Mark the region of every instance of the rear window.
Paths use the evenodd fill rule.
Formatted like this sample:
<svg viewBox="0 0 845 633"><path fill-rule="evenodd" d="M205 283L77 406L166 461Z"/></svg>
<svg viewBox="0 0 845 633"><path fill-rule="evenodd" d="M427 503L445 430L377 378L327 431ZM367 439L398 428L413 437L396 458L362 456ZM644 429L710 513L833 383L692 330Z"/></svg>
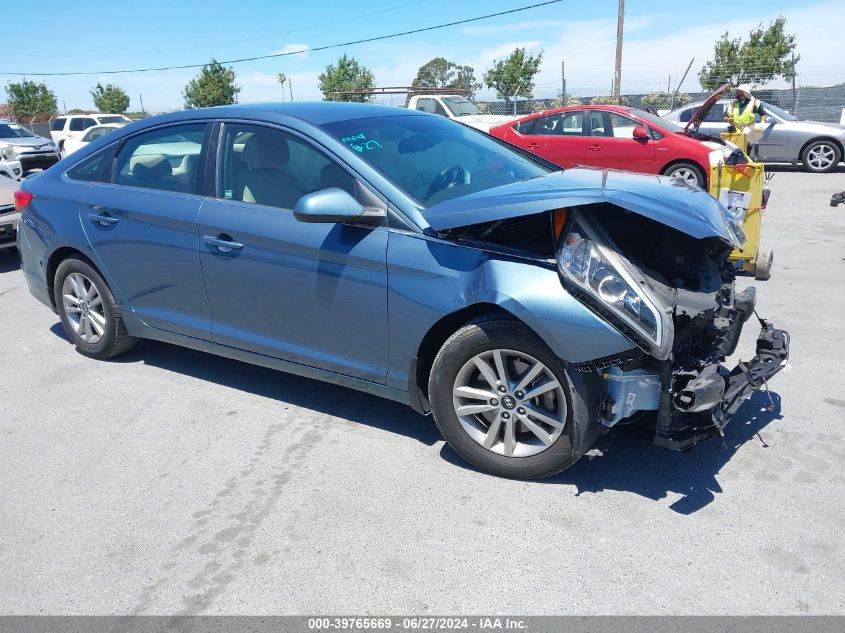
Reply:
<svg viewBox="0 0 845 633"><path fill-rule="evenodd" d="M361 159L383 174L425 207L483 190L540 176L553 171L549 167L511 149L483 133L444 118L412 115L385 116L332 122L321 126L339 141L343 143Z"/></svg>

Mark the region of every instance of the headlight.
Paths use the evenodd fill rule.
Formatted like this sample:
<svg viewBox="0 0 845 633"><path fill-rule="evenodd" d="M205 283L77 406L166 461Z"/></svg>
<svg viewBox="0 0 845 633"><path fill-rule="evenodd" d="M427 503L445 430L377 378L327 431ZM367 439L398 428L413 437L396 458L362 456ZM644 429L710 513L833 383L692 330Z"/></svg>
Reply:
<svg viewBox="0 0 845 633"><path fill-rule="evenodd" d="M671 352L673 340L673 324L662 305L626 261L614 249L608 237L582 219L577 219L562 243L557 256L558 267L565 281L575 286L575 289L586 295L588 305L617 321L635 340L638 344L661 361L668 358Z"/></svg>
<svg viewBox="0 0 845 633"><path fill-rule="evenodd" d="M2 146L0 149L0 159L5 160L14 160L16 155L14 150L15 149L9 146Z"/></svg>

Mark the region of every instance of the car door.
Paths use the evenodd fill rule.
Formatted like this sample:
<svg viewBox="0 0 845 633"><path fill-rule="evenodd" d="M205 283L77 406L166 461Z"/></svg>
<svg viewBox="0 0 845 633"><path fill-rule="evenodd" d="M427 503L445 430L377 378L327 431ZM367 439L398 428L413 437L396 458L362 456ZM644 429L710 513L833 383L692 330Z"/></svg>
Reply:
<svg viewBox="0 0 845 633"><path fill-rule="evenodd" d="M518 145L562 167L567 168L585 164L587 140L583 132L584 111L566 111L547 115L527 121L528 125L521 124L514 130Z"/></svg>
<svg viewBox="0 0 845 633"><path fill-rule="evenodd" d="M590 166L619 169L648 173L654 173L654 143L650 138L641 140L633 137L634 127L648 127L641 122L613 111L603 110L590 110L588 118L588 126L589 136L586 147L586 164Z"/></svg>
<svg viewBox="0 0 845 633"><path fill-rule="evenodd" d="M298 222L291 210L303 194L335 186L350 192L366 206L377 206L382 203L344 168L306 138L276 128L232 122L223 124L217 160L216 198L203 201L197 224L203 241L200 256L212 317L214 342L379 383L386 381L387 299L386 253L388 234L386 226Z"/></svg>
<svg viewBox="0 0 845 633"><path fill-rule="evenodd" d="M723 120L729 103L721 102L716 102L706 115L699 127L699 132L711 136L718 137L723 132L727 131L729 124Z"/></svg>
<svg viewBox="0 0 845 633"><path fill-rule="evenodd" d="M101 267L112 286L147 325L169 331L210 340L210 314L199 261L199 238L195 224L201 200L198 195L199 165L207 124L200 122L164 126L132 136L120 146L100 152L71 172L69 176L95 181L79 190L78 199L81 224ZM107 160L106 176L97 176L93 159Z"/></svg>

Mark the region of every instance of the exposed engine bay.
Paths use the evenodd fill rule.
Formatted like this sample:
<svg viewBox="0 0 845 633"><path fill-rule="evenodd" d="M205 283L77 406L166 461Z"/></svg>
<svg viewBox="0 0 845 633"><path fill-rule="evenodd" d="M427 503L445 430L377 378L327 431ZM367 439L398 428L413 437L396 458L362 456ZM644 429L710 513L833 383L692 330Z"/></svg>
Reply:
<svg viewBox="0 0 845 633"><path fill-rule="evenodd" d="M596 373L603 381L598 417L606 428L650 418L655 424L655 444L682 451L713 435L719 435L743 402L755 389L768 388L767 381L784 366L788 357L789 335L761 319L756 356L730 370L721 363L736 350L744 324L755 316L756 292L754 286L737 293L735 286L737 268L727 259L734 245L719 237L697 238L607 202L478 224L449 231L449 237L466 244L498 245L503 253L524 254L556 261L562 282L573 295L637 344L638 349L626 354L585 363L573 369Z"/></svg>

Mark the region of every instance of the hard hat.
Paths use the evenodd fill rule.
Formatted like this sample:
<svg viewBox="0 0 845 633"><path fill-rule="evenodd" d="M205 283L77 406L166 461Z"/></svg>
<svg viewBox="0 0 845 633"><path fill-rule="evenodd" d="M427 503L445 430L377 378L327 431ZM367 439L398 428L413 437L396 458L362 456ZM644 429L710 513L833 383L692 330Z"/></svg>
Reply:
<svg viewBox="0 0 845 633"><path fill-rule="evenodd" d="M753 96L751 90L750 84L744 83L737 86L734 91L737 92L742 92L751 97Z"/></svg>

